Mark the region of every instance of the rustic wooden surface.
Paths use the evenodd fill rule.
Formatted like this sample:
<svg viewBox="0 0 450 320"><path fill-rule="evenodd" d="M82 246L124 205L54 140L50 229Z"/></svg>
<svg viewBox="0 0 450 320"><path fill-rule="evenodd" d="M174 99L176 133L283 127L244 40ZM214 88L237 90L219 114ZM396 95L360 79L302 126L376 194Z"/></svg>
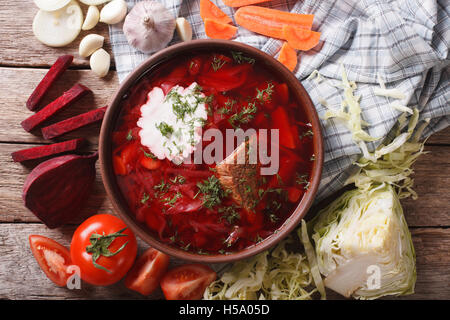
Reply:
<svg viewBox="0 0 450 320"><path fill-rule="evenodd" d="M77 56L79 40L89 32L82 32L77 41L65 48L59 49L49 48L41 44L35 39L31 30L32 19L37 10L31 0L25 0L19 6L14 2L1 1L0 6L0 80L2 91L0 98L0 265L0 299L138 299L143 297L126 289L121 283L105 288L83 284L81 290L71 290L57 287L50 282L39 268L29 249L28 238L29 234L40 234L48 236L68 246L77 222L63 228L49 230L23 206L21 198L22 186L27 174L36 163L19 164L11 161L10 153L24 148L47 143L38 132L26 133L19 123L32 113L24 107L28 96L57 57L62 54L70 53L75 55L74 63L46 98L47 102L78 81L93 89L93 94L84 98L74 106L58 115L53 121L105 105L118 83L113 67L106 79L98 79L88 68L88 61ZM450 129L434 134L428 141L426 150L431 152L421 157L415 165L416 189L420 196L419 201L407 200L403 202L406 218L410 227L417 255L417 278L416 293L408 298L415 299L450 299L450 213ZM100 212L112 212L112 207L106 196L99 175L92 196L82 213L83 217ZM85 150L96 150L100 125L94 125L64 136L60 141L76 137L87 137L90 143ZM92 32L106 36L106 49L110 51L106 25L99 25ZM157 298L161 296L158 292L149 298ZM336 294L330 293L330 298L339 298ZM139 242L141 251L147 246Z"/></svg>

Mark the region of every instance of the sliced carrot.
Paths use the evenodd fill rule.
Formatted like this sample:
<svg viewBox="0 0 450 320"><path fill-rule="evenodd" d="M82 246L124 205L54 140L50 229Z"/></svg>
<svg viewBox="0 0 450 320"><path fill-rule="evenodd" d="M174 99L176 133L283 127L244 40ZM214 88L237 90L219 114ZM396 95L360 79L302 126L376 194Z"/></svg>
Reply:
<svg viewBox="0 0 450 320"><path fill-rule="evenodd" d="M227 40L233 38L237 32L238 28L225 23L222 23L212 19L206 18L205 21L205 32L208 37L215 39L223 39Z"/></svg>
<svg viewBox="0 0 450 320"><path fill-rule="evenodd" d="M200 0L200 15L203 20L207 19L205 18L213 19L219 22L227 24L232 22L232 19L226 14L218 7L215 4L208 0Z"/></svg>
<svg viewBox="0 0 450 320"><path fill-rule="evenodd" d="M279 10L255 6L246 6L238 9L235 14L236 23L251 31L271 37L276 38L283 39L283 31L282 29L285 24L290 25L294 27L311 29L313 21L314 15L292 13Z"/></svg>
<svg viewBox="0 0 450 320"><path fill-rule="evenodd" d="M269 0L223 0L223 3L228 6L233 7L241 7L255 4L271 1Z"/></svg>
<svg viewBox="0 0 450 320"><path fill-rule="evenodd" d="M282 29L283 33L283 37L289 44L289 45L295 49L300 50L306 51L311 49L318 44L320 39L321 33L302 28L297 28L290 25L284 25Z"/></svg>
<svg viewBox="0 0 450 320"><path fill-rule="evenodd" d="M278 62L279 61L284 65L292 72L295 68L297 64L297 54L295 50L286 42L282 45L278 58Z"/></svg>

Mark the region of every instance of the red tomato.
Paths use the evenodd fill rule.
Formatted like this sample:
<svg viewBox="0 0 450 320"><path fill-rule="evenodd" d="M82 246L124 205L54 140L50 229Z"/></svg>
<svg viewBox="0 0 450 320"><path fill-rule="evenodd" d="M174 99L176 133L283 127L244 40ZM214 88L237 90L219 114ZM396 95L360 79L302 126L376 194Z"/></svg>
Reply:
<svg viewBox="0 0 450 320"><path fill-rule="evenodd" d="M205 290L217 277L216 273L212 269L207 266L199 264L186 264L169 270L163 277L161 281L161 288L167 300L198 300L202 298Z"/></svg>
<svg viewBox="0 0 450 320"><path fill-rule="evenodd" d="M39 265L49 279L59 286L65 286L70 275L67 272L67 268L71 263L70 254L69 250L57 242L44 236L36 235L29 235L29 241L32 252Z"/></svg>
<svg viewBox="0 0 450 320"><path fill-rule="evenodd" d="M79 266L81 273L81 278L90 284L104 286L112 284L122 279L132 266L136 257L137 249L137 242L134 234L120 218L107 214L99 214L91 217L84 221L76 230L72 239L70 252L72 263ZM98 257L95 261L96 252L99 252Z"/></svg>
<svg viewBox="0 0 450 320"><path fill-rule="evenodd" d="M143 255L139 257L125 279L125 286L130 289L138 292L144 295L149 295L158 287L161 279L167 269L170 260L169 256L153 248L149 248Z"/></svg>

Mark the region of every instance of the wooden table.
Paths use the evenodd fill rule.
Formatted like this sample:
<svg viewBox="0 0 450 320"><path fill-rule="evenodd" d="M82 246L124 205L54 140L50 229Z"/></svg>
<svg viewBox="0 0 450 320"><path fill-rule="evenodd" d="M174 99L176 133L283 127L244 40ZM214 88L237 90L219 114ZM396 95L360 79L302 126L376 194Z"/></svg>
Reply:
<svg viewBox="0 0 450 320"><path fill-rule="evenodd" d="M32 114L25 106L28 96L58 56L67 53L75 55L74 63L46 98L47 103L77 82L87 85L95 93L60 114L57 118L61 119L105 105L119 83L113 67L106 79L99 79L89 69L89 62L77 55L79 40L88 32L82 32L77 41L65 48L55 49L44 46L35 39L31 29L32 19L37 10L31 0L25 0L19 5L13 1L2 1L0 5L0 78L1 85L0 108L1 119L0 138L0 299L135 299L141 297L125 288L122 283L105 288L83 284L81 290L71 290L57 287L48 280L38 266L29 249L28 238L30 234L46 235L68 246L76 224L53 230L47 228L23 206L21 196L24 180L34 164L23 165L12 161L10 153L20 149L49 143L36 132L30 133L24 131L20 125L21 121ZM450 129L432 136L427 143L426 150L431 152L421 157L415 165L416 189L420 196L418 201L408 200L403 202L406 218L411 230L417 255L417 278L416 293L408 298L419 299L450 299L450 214ZM82 213L84 217L101 212L112 213L112 207L105 194L101 179L98 173L94 191ZM85 150L96 150L99 125L94 125L64 136L60 141L78 137L86 137L91 143ZM94 31L106 37L106 49L110 51L106 25L98 25ZM158 291L152 298L161 296ZM146 246L140 241L141 250Z"/></svg>

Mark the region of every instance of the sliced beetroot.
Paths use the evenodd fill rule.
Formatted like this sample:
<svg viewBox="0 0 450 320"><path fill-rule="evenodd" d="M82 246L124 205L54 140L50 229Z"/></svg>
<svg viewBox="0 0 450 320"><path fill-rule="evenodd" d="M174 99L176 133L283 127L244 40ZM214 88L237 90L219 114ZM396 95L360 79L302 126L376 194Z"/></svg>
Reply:
<svg viewBox="0 0 450 320"><path fill-rule="evenodd" d="M14 162L20 162L37 159L66 152L74 151L78 149L83 146L86 140L82 138L78 138L80 139L75 139L58 143L30 148L14 152L11 155Z"/></svg>
<svg viewBox="0 0 450 320"><path fill-rule="evenodd" d="M72 88L65 92L59 97L55 100L33 115L21 122L21 124L24 129L29 132L47 120L56 113L66 107L73 103L92 90L80 84L75 84Z"/></svg>
<svg viewBox="0 0 450 320"><path fill-rule="evenodd" d="M43 128L42 131L43 137L46 139L51 139L73 131L82 127L102 120L106 111L107 107L103 107L73 117L56 123L49 126Z"/></svg>
<svg viewBox="0 0 450 320"><path fill-rule="evenodd" d="M63 225L71 221L80 214L80 210L91 192L96 175L95 164L98 158L98 152L88 156L73 155L66 155L53 158L42 163L33 169L26 179L23 190L23 198L25 206L31 211L50 228L55 228Z"/></svg>
<svg viewBox="0 0 450 320"><path fill-rule="evenodd" d="M69 67L72 62L74 57L71 55L64 55L59 57L46 74L35 89L28 99L26 103L27 108L32 111L38 108L41 101L52 85L65 71Z"/></svg>

